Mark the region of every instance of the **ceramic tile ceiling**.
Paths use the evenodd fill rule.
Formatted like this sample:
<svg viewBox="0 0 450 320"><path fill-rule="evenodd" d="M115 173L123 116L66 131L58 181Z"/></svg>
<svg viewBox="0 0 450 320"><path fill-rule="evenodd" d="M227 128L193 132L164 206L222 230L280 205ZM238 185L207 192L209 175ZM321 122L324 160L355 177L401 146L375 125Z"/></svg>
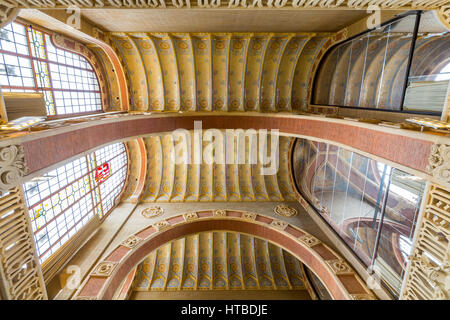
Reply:
<svg viewBox="0 0 450 320"><path fill-rule="evenodd" d="M259 155L256 163L251 164L249 160L250 143L248 138L242 147L245 155L245 163L238 163L237 157L233 164L207 163L204 158L201 164L194 164L194 152L190 153L190 161L185 164L176 164L174 158L183 159L186 155L186 149L177 147L170 133L157 134L144 138L147 154L147 176L142 197L142 202L165 202L226 201L295 201L295 195L289 180L288 155L292 137L279 136L279 142L278 155L279 169L276 174L266 175L261 174L262 163ZM139 157L136 149L130 144L131 165L130 170L131 174L137 175L137 168L140 164L135 160ZM123 200L127 201L133 193L136 187L136 179L132 177L124 192ZM234 147L236 157L238 145L240 139L234 135L231 142ZM271 137L267 135L267 155L271 155ZM189 144L193 149L194 143L194 133L190 131ZM259 145L259 133L255 137L255 148ZM228 143L225 131L221 130L224 135L224 147ZM211 143L203 141L203 151ZM222 152L226 158L226 148Z"/></svg>
<svg viewBox="0 0 450 320"><path fill-rule="evenodd" d="M234 232L215 231L196 234L172 241L150 253L144 261L138 265L133 285L133 291L209 290L306 290L307 283L305 279L304 267L302 263L289 253L277 246L258 238Z"/></svg>
<svg viewBox="0 0 450 320"><path fill-rule="evenodd" d="M262 34L240 33L170 33L115 33L111 35L113 46L122 58L129 81L131 110L140 111L262 111L269 112L298 110L306 108L308 84L315 59L330 36L329 34L297 33L278 33Z"/></svg>

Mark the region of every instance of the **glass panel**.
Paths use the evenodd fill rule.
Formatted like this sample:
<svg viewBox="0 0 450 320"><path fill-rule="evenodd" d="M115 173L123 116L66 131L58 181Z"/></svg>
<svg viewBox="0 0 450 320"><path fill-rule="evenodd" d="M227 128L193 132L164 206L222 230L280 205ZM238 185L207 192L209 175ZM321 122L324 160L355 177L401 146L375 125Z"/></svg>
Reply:
<svg viewBox="0 0 450 320"><path fill-rule="evenodd" d="M395 292L399 293L409 257L417 218L420 209L422 193L424 192L425 182L421 179L396 169L392 169L390 186L385 214L381 231L379 248L377 254L374 266L385 281Z"/></svg>
<svg viewBox="0 0 450 320"><path fill-rule="evenodd" d="M43 92L49 115L91 112L102 110L100 87L95 73L89 62L81 55L57 48L53 45L50 35L14 22L0 30L0 49L4 51L0 53L0 84L5 91L23 92L28 91Z"/></svg>
<svg viewBox="0 0 450 320"><path fill-rule="evenodd" d="M127 157L124 143L117 143L105 147L53 170L24 184L24 190L33 230L35 237L38 255L41 263L50 256L91 218L96 214L102 217L109 212L112 208L117 197L123 188L125 181L127 169ZM110 174L107 178L98 182L93 178L97 165L94 160L96 155L105 163L109 164Z"/></svg>
<svg viewBox="0 0 450 320"><path fill-rule="evenodd" d="M424 12L422 14L413 58L409 75L404 107L405 110L413 110L433 112L442 112L445 104L447 89L449 85L450 75L450 31L429 22L432 12Z"/></svg>
<svg viewBox="0 0 450 320"><path fill-rule="evenodd" d="M402 95L405 81L407 65L411 46L416 18L416 14L413 14L352 39L337 46L329 53L321 63L315 85L313 102L316 104L367 108L397 110L402 110Z"/></svg>
<svg viewBox="0 0 450 320"><path fill-rule="evenodd" d="M404 263L407 259L424 188L424 183L421 179L351 151L329 144L313 142L299 138L296 144L294 151L293 165L296 182L300 192L315 208L319 213L341 237L344 241L366 265L371 267L373 259L376 258L374 267L376 272L396 291L404 275ZM377 253L375 245L380 231L380 238ZM386 199L385 215L382 221L384 199ZM389 185L389 193L385 193Z"/></svg>

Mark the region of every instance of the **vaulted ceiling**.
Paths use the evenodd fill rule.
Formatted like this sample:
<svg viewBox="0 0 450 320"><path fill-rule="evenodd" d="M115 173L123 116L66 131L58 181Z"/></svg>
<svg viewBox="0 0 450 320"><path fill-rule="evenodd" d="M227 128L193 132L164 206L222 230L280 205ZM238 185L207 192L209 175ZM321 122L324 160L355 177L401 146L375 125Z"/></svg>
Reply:
<svg viewBox="0 0 450 320"><path fill-rule="evenodd" d="M138 111L286 111L305 109L307 105L307 92L313 65L319 53L331 35L327 34L302 33L181 33L113 33L111 42L123 60L130 88L131 109Z"/></svg>
<svg viewBox="0 0 450 320"><path fill-rule="evenodd" d="M216 231L196 234L172 241L150 253L146 259L138 265L132 287L134 291L142 292L147 291L220 290L307 290L309 284L306 278L303 264L289 253L277 246L265 240L234 232Z"/></svg>
<svg viewBox="0 0 450 320"><path fill-rule="evenodd" d="M193 131L189 132L188 142L192 149L189 156L186 149L179 147L171 133L166 133L154 135L144 138L140 146L136 141L128 142L131 162L129 182L123 196L124 201L130 201L140 187L139 182L141 175L146 175L140 199L144 202L171 202L220 201L295 201L295 195L290 182L288 163L288 156L292 137L279 136L278 160L280 168L276 174L261 175L261 168L270 166L267 164L263 165L260 158L256 153L257 159L253 165L249 160L250 144L248 137L243 145L238 146L239 140L238 136L227 137L223 129L224 146L231 142L231 145L234 149L235 157L232 164L209 163L203 158L202 164L194 164L194 136ZM267 135L267 155L271 155L271 137ZM238 148L242 148L242 155L245 155L245 162L237 159ZM227 150L214 150L216 157L225 155ZM260 145L259 134L255 134L254 148ZM202 141L203 155L211 142ZM140 160L143 152L147 165L143 169ZM185 163L176 164L175 159L185 159L190 160Z"/></svg>

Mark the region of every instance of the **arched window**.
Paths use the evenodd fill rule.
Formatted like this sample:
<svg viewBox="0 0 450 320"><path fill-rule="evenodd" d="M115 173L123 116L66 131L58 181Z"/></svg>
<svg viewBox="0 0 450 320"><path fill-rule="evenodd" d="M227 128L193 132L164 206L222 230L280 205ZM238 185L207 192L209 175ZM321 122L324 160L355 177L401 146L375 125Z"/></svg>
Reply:
<svg viewBox="0 0 450 320"><path fill-rule="evenodd" d="M55 47L52 42L50 35L31 26L27 26L17 22L13 22L0 30L0 84L5 92L39 92L44 94L48 115L58 115L84 113L90 113L102 110L101 95L97 77L90 63L83 56Z"/></svg>
<svg viewBox="0 0 450 320"><path fill-rule="evenodd" d="M112 208L124 185L127 172L127 155L124 143L115 143L102 148L68 163L28 182L23 185L37 249L38 257L41 263L49 257L96 214L101 218L108 214Z"/></svg>
<svg viewBox="0 0 450 320"><path fill-rule="evenodd" d="M450 59L450 31L442 29L440 23L436 21L432 12L422 12L410 11L404 15L400 15L377 28L368 30L333 46L319 64L318 71L315 76L313 92L311 103L315 105L349 108L375 109L385 111L420 113L434 115L440 115L445 105L449 76L449 69L442 69Z"/></svg>
<svg viewBox="0 0 450 320"><path fill-rule="evenodd" d="M294 146L292 160L293 175L297 189L317 212L339 235L367 267L373 268L383 281L398 294L405 272L402 261L408 253L408 243L412 242L426 182L421 178L402 171L383 163L336 145L302 139L298 139ZM392 248L399 248L397 256Z"/></svg>

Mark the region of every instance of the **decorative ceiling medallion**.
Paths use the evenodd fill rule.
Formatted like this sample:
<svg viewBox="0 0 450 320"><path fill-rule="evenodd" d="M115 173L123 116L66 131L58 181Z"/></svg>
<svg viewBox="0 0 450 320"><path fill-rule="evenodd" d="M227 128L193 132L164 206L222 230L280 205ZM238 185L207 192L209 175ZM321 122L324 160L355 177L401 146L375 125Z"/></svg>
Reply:
<svg viewBox="0 0 450 320"><path fill-rule="evenodd" d="M298 212L297 211L295 208L285 205L277 205L274 209L274 211L277 215L285 217L291 217L296 216Z"/></svg>
<svg viewBox="0 0 450 320"><path fill-rule="evenodd" d="M141 214L146 218L153 218L162 215L164 211L163 208L162 208L158 206L154 206L156 207L145 208L142 212Z"/></svg>

